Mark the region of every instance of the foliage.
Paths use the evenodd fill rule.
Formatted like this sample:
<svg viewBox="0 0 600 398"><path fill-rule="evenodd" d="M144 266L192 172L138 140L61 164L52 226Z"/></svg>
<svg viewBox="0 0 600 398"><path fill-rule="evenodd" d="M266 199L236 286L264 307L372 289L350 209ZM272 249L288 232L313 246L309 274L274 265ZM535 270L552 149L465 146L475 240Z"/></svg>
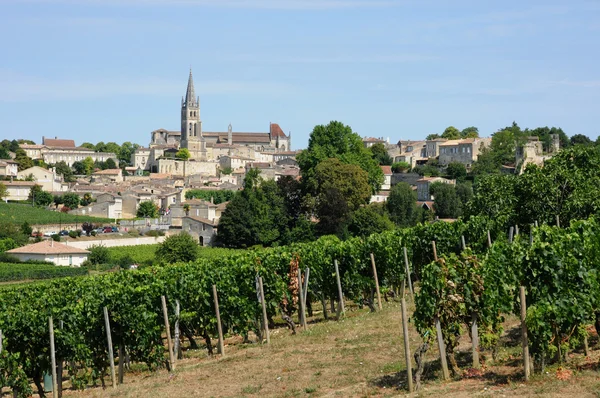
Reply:
<svg viewBox="0 0 600 398"><path fill-rule="evenodd" d="M74 193L65 193L62 199L64 206L68 207L70 209L76 209L79 207L80 201L80 197L78 194Z"/></svg>
<svg viewBox="0 0 600 398"><path fill-rule="evenodd" d="M426 140L433 140L441 138L441 136L440 135L436 133L431 133L433 134L430 134L426 136Z"/></svg>
<svg viewBox="0 0 600 398"><path fill-rule="evenodd" d="M461 138L461 134L460 130L459 130L453 126L448 126L441 135L441 138L452 140L460 139Z"/></svg>
<svg viewBox="0 0 600 398"><path fill-rule="evenodd" d="M479 136L479 132L477 127L472 126L466 128L461 131L461 137L464 138L468 139L469 138L478 138Z"/></svg>
<svg viewBox="0 0 600 398"><path fill-rule="evenodd" d="M344 225L349 219L352 213L362 205L367 204L370 198L371 190L369 186L367 173L358 166L351 164L344 164L336 158L332 158L322 161L316 168L314 174L317 195L316 213L319 220L318 228L322 234L340 234Z"/></svg>
<svg viewBox="0 0 600 398"><path fill-rule="evenodd" d="M105 169L117 169L118 167L116 163L112 158L108 158L104 163Z"/></svg>
<svg viewBox="0 0 600 398"><path fill-rule="evenodd" d="M184 160L184 161L190 159L191 155L188 149L186 148L182 148L178 150L175 156L179 159Z"/></svg>
<svg viewBox="0 0 600 398"><path fill-rule="evenodd" d="M88 250L90 253L88 259L93 265L102 264L107 264L110 260L110 252L106 246L100 245L92 245Z"/></svg>
<svg viewBox="0 0 600 398"><path fill-rule="evenodd" d="M166 264L172 264L180 262L190 262L196 260L198 256L198 246L194 238L185 232L167 237L156 249L156 259L160 262Z"/></svg>
<svg viewBox="0 0 600 398"><path fill-rule="evenodd" d="M347 227L349 234L353 236L366 237L376 233L394 229L394 224L388 216L385 210L385 205L375 203L362 207L353 213Z"/></svg>
<svg viewBox="0 0 600 398"><path fill-rule="evenodd" d="M335 120L326 125L319 125L314 128L310 136L308 147L299 154L297 158L302 174L305 191L314 196L318 195L316 187L317 183L314 178L318 164L326 159L333 158L339 159L340 163L357 165L368 173L368 182L373 192L377 192L383 182L383 173L377 163L372 156L372 152L364 147L361 137L352 131L351 127Z"/></svg>
<svg viewBox="0 0 600 398"><path fill-rule="evenodd" d="M400 162L396 162L392 164L392 171L395 173L401 173L409 171L411 169L411 165L407 162L402 161Z"/></svg>
<svg viewBox="0 0 600 398"><path fill-rule="evenodd" d="M466 178L467 174L467 172L466 168L464 164L459 162L450 162L447 166L446 170L446 174L452 179L454 179L458 181L462 181Z"/></svg>
<svg viewBox="0 0 600 398"><path fill-rule="evenodd" d="M110 255L110 261L119 264L123 262L122 258L125 257L134 261L131 263L142 264L152 264L155 259L155 252L158 246L155 244L153 245L138 245L126 246L112 247L108 248Z"/></svg>
<svg viewBox="0 0 600 398"><path fill-rule="evenodd" d="M157 206L153 201L148 200L146 201L142 201L139 205L136 214L137 217L143 218L147 217L150 218L154 218L158 217L158 210L159 210Z"/></svg>
<svg viewBox="0 0 600 398"><path fill-rule="evenodd" d="M30 157L28 157L26 153L23 149L20 148L15 151L15 155L16 155L14 160L18 163L18 171L21 171L30 168L34 166L33 161Z"/></svg>
<svg viewBox="0 0 600 398"><path fill-rule="evenodd" d="M218 242L227 247L250 247L256 245L270 245L284 242L288 226L284 201L275 182L261 180L258 169L251 169L247 174L244 181L244 189L240 192L236 193L228 204L219 221Z"/></svg>
<svg viewBox="0 0 600 398"><path fill-rule="evenodd" d="M594 145L593 141L591 141L591 139L585 135L581 134L576 134L570 137L570 145Z"/></svg>
<svg viewBox="0 0 600 398"><path fill-rule="evenodd" d="M417 166L413 168L413 171L421 176L434 177L440 176L441 174L439 168L433 165L429 164L424 164L426 165L417 165Z"/></svg>
<svg viewBox="0 0 600 398"><path fill-rule="evenodd" d="M87 275L87 270L80 268L67 267L50 264L13 263L0 263L0 282L17 281L27 280L48 279L72 276Z"/></svg>
<svg viewBox="0 0 600 398"><path fill-rule="evenodd" d="M201 199L207 201L211 201L211 197L214 204L218 204L229 201L231 200L235 193L235 191L227 190L213 190L195 189L191 189L186 191L185 196L186 199Z"/></svg>
<svg viewBox="0 0 600 398"><path fill-rule="evenodd" d="M58 175L62 175L64 179L65 182L74 182L75 180L73 173L73 170L69 167L65 161L58 161L54 166Z"/></svg>
<svg viewBox="0 0 600 398"><path fill-rule="evenodd" d="M390 192L388 199L386 203L387 209L390 215L390 219L399 227L407 227L415 224L416 218L416 207L417 195L410 185L404 182L402 182L393 186Z"/></svg>
<svg viewBox="0 0 600 398"><path fill-rule="evenodd" d="M392 165L393 160L388 153L383 143L380 142L373 145L369 148L372 154L374 160L380 165Z"/></svg>
<svg viewBox="0 0 600 398"><path fill-rule="evenodd" d="M0 200L3 200L9 196L6 185L1 182L0 183Z"/></svg>
<svg viewBox="0 0 600 398"><path fill-rule="evenodd" d="M570 141L568 137L561 128L554 127L550 128L546 126L547 127L539 127L532 130L527 129L524 131L524 135L529 136L537 136L543 145L543 150L546 152L551 152L552 140L552 135L557 134L559 137L559 146L562 148L566 148L570 146Z"/></svg>
<svg viewBox="0 0 600 398"><path fill-rule="evenodd" d="M83 172L81 173L77 173L80 174L91 175L93 171L94 167L94 161L91 157L87 156L81 163L81 170L77 170Z"/></svg>
<svg viewBox="0 0 600 398"><path fill-rule="evenodd" d="M452 184L437 182L430 185L430 194L434 196L434 208L436 216L440 218L458 218L462 213L462 205L460 199L457 194L455 186Z"/></svg>

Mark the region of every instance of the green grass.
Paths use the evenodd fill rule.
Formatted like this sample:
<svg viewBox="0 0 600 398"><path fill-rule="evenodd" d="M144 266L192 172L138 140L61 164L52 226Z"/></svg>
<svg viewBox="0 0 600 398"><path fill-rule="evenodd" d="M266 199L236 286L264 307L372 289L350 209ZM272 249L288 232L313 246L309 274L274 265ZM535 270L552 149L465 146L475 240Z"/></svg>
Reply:
<svg viewBox="0 0 600 398"><path fill-rule="evenodd" d="M78 216L54 211L46 210L42 208L34 207L28 204L0 203L0 219L3 222L10 222L20 224L27 222L31 225L69 223L82 223L88 221L96 223L107 223L114 222L114 219L103 218L87 216Z"/></svg>
<svg viewBox="0 0 600 398"><path fill-rule="evenodd" d="M87 270L82 268L76 268L61 266L42 264L14 263L0 263L0 282L6 282L32 280L47 279L74 276L87 275Z"/></svg>

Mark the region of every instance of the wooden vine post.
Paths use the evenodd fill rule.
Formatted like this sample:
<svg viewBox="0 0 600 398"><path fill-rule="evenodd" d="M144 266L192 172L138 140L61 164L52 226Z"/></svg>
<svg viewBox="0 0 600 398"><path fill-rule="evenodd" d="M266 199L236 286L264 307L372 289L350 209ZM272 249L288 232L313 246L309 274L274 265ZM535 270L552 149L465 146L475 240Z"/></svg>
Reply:
<svg viewBox="0 0 600 398"><path fill-rule="evenodd" d="M524 369L525 381L529 380L530 373L530 369L529 360L530 362L529 352L527 331L526 320L526 300L525 287L520 285L520 314L522 337L522 344L524 365Z"/></svg>
<svg viewBox="0 0 600 398"><path fill-rule="evenodd" d="M404 245L403 250L404 258L406 275L407 275L408 282L411 295L414 295L413 285L412 284L410 268L408 258L406 245L405 247Z"/></svg>
<svg viewBox="0 0 600 398"><path fill-rule="evenodd" d="M179 300L176 300L175 315L176 318L174 328L174 356L176 360L177 360L181 359L180 352L180 328L179 324L180 312L180 304Z"/></svg>
<svg viewBox="0 0 600 398"><path fill-rule="evenodd" d="M376 291L378 302L379 310L382 310L382 304L379 285L377 272L376 265L373 253L370 253L370 257L373 270L374 278L375 279Z"/></svg>
<svg viewBox="0 0 600 398"><path fill-rule="evenodd" d="M217 326L219 339L218 344L218 351L223 357L224 355L224 347L223 334L219 307L217 290L216 285L213 285L213 291L215 310L216 315L217 319Z"/></svg>
<svg viewBox="0 0 600 398"><path fill-rule="evenodd" d="M165 329L166 329L167 342L169 354L169 363L171 372L175 370L175 359L173 349L173 342L171 337L170 326L168 317L168 313L165 296L161 296L161 301L163 313Z"/></svg>
<svg viewBox="0 0 600 398"><path fill-rule="evenodd" d="M104 307L103 310L104 312L105 326L107 338L108 350L112 384L113 388L117 388L117 382L115 372L114 357L112 340L110 324L109 316L107 307Z"/></svg>
<svg viewBox="0 0 600 398"><path fill-rule="evenodd" d="M51 360L52 376L52 388L53 398L58 398L57 377L56 360L55 351L54 330L53 319L51 315L49 318L49 325L50 347Z"/></svg>
<svg viewBox="0 0 600 398"><path fill-rule="evenodd" d="M0 330L0 354L2 353L3 347L3 336L1 328ZM0 383L0 398L3 394L3 387Z"/></svg>
<svg viewBox="0 0 600 398"><path fill-rule="evenodd" d="M479 342L478 330L477 319L477 315L474 311L472 314L471 332L472 340L472 367L476 369L480 369L479 350L479 346L478 348Z"/></svg>
<svg viewBox="0 0 600 398"><path fill-rule="evenodd" d="M449 380L450 378L447 362L446 354L446 350L441 327L441 324L438 316L436 316L434 321L436 329L438 348L440 355L440 359L443 375L444 380ZM438 260L436 244L435 241L432 241L433 252L434 256L434 260L436 261Z"/></svg>
<svg viewBox="0 0 600 398"><path fill-rule="evenodd" d="M308 287L309 281L310 269L311 268L307 267L305 273L304 278L303 296L305 310L307 307Z"/></svg>
<svg viewBox="0 0 600 398"><path fill-rule="evenodd" d="M298 268L298 292L299 310L298 308L299 314L299 321L304 330L308 329L307 328L305 316L304 298L303 289L302 272L300 268Z"/></svg>
<svg viewBox="0 0 600 398"><path fill-rule="evenodd" d="M57 380L58 394L58 398L62 398L63 387L62 389L63 375L63 363L62 358L58 358L57 361L58 361L57 366ZM59 322L59 329L63 331L64 325L64 323L61 319Z"/></svg>
<svg viewBox="0 0 600 398"><path fill-rule="evenodd" d="M466 244L464 236L465 235L461 235L461 240L462 250L466 250Z"/></svg>
<svg viewBox="0 0 600 398"><path fill-rule="evenodd" d="M491 248L492 244L491 235L489 230L487 230L487 236L488 248Z"/></svg>
<svg viewBox="0 0 600 398"><path fill-rule="evenodd" d="M512 225L509 230L509 235L508 240L509 238L509 243L512 243L513 241L514 228Z"/></svg>
<svg viewBox="0 0 600 398"><path fill-rule="evenodd" d="M345 314L345 310L344 301L341 283L339 268L337 260L334 260L334 264L335 268L339 299L338 310L337 318L339 319L341 315Z"/></svg>
<svg viewBox="0 0 600 398"><path fill-rule="evenodd" d="M408 391L412 393L414 389L413 387L412 366L411 357L409 336L408 329L408 324L406 304L405 295L405 281L402 281L401 294L401 310L403 329L403 335L405 358L407 373Z"/></svg>
<svg viewBox="0 0 600 398"><path fill-rule="evenodd" d="M259 290L261 301L262 310L263 322L263 326L265 331L266 339L267 344L270 344L270 334L269 330L267 313L265 297L264 292L263 281L262 277L259 277Z"/></svg>

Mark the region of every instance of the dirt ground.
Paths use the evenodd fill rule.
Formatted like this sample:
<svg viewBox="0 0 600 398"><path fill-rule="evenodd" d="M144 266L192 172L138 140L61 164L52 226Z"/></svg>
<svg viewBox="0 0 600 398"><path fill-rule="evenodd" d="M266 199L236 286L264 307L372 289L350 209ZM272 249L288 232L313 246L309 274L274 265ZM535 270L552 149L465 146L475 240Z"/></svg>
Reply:
<svg viewBox="0 0 600 398"><path fill-rule="evenodd" d="M399 302L388 302L382 311L375 313L351 307L342 321L323 321L320 312L311 319L307 330L292 336L287 329L279 328L271 332L271 345L245 344L237 337L226 338L225 356L207 357L205 349L184 351L184 360L178 361L175 373L165 371L149 372L138 365L125 374L125 383L114 389L90 388L85 391L66 390L63 395L67 397L313 397L383 397L410 396L406 389L406 373ZM490 353L481 353L486 363L480 372L468 368L471 361L469 336L463 336L457 357L462 373L447 382L440 381L439 360L436 346L427 351L423 388L413 396L435 397L442 396L446 398L480 396L508 397L527 396L562 397L600 397L600 374L597 368L599 352L594 350L589 359L579 352L571 353L569 368L549 367L544 375L534 375L528 383L523 382L521 354L518 338L518 324L514 318L507 322L497 360L492 366ZM410 345L413 352L422 342L411 323L410 328ZM597 336L589 340L596 347Z"/></svg>

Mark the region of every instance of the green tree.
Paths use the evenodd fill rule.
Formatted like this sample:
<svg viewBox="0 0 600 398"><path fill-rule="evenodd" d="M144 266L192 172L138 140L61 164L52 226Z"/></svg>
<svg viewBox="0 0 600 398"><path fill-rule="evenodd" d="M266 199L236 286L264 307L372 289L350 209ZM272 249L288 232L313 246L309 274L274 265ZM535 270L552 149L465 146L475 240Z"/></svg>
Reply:
<svg viewBox="0 0 600 398"><path fill-rule="evenodd" d="M109 142L104 146L105 152L113 153L118 156L119 151L121 150L121 146L114 142Z"/></svg>
<svg viewBox="0 0 600 398"><path fill-rule="evenodd" d="M0 147L0 159L10 159L10 155L8 149L4 147Z"/></svg>
<svg viewBox="0 0 600 398"><path fill-rule="evenodd" d="M74 193L67 193L65 194L64 194L62 199L63 201L64 206L65 206L70 209L76 209L79 207L80 201L80 197L78 194Z"/></svg>
<svg viewBox="0 0 600 398"><path fill-rule="evenodd" d="M474 188L474 195L465 208L465 216L468 218L476 216L483 216L488 219L493 220L500 230L506 231L510 225L515 225L516 219L517 197L515 192L517 180L517 177L513 175L491 174L476 177Z"/></svg>
<svg viewBox="0 0 600 398"><path fill-rule="evenodd" d="M158 209L156 205L153 201L142 201L139 205L137 211L136 216L141 218L150 217L148 218L153 218L158 217Z"/></svg>
<svg viewBox="0 0 600 398"><path fill-rule="evenodd" d="M139 146L138 144L134 144L128 141L122 144L117 154L119 161L120 165L131 165L131 159L136 150Z"/></svg>
<svg viewBox="0 0 600 398"><path fill-rule="evenodd" d="M260 178L260 172L256 169L249 169L244 181L244 189L240 192L236 193L227 206L219 221L218 241L223 245L229 247L250 247L256 245L269 246L275 244L283 243L288 235L288 221L283 198L276 183L272 181L265 181Z"/></svg>
<svg viewBox="0 0 600 398"><path fill-rule="evenodd" d="M176 158L183 160L187 160L190 159L191 155L189 150L186 148L182 148L178 150L176 154Z"/></svg>
<svg viewBox="0 0 600 398"><path fill-rule="evenodd" d="M106 169L116 169L118 168L116 163L115 162L112 158L109 158L105 161L105 165Z"/></svg>
<svg viewBox="0 0 600 398"><path fill-rule="evenodd" d="M111 261L110 256L110 252L108 248L102 245L92 245L88 250L90 253L87 259L94 265L102 264L106 264Z"/></svg>
<svg viewBox="0 0 600 398"><path fill-rule="evenodd" d="M55 208L58 208L59 205L63 204L63 199L62 195L54 195L53 200L53 202L55 206Z"/></svg>
<svg viewBox="0 0 600 398"><path fill-rule="evenodd" d="M464 138L478 138L479 136L479 132L477 127L472 126L466 128L461 131L461 137Z"/></svg>
<svg viewBox="0 0 600 398"><path fill-rule="evenodd" d="M373 159L371 151L364 147L361 137L352 131L351 127L335 120L326 125L316 125L310 136L308 147L299 154L297 158L302 174L303 182L306 192L316 197L316 190L315 171L319 163L330 158L338 158L342 163L357 165L368 173L368 181L373 193L379 190L384 178L383 173L377 162Z"/></svg>
<svg viewBox="0 0 600 398"><path fill-rule="evenodd" d="M48 206L53 203L53 196L50 192L44 191L40 191L35 197L35 205L44 207Z"/></svg>
<svg viewBox="0 0 600 398"><path fill-rule="evenodd" d="M65 182L74 182L75 180L73 173L73 170L69 167L65 161L58 161L54 166L58 175L62 175L64 179Z"/></svg>
<svg viewBox="0 0 600 398"><path fill-rule="evenodd" d="M93 172L94 166L94 161L91 157L87 156L82 162L84 174L89 175Z"/></svg>
<svg viewBox="0 0 600 398"><path fill-rule="evenodd" d="M8 193L8 191L6 186L4 183L0 182L0 200L3 200L9 196Z"/></svg>
<svg viewBox="0 0 600 398"><path fill-rule="evenodd" d="M474 175L497 174L501 171L501 164L497 160L492 150L488 147L484 147L481 151L477 159L473 164L471 168L471 173Z"/></svg>
<svg viewBox="0 0 600 398"><path fill-rule="evenodd" d="M369 205L362 207L353 213L347 227L349 235L360 237L367 237L375 233L380 233L384 231L394 229L394 223L390 220L385 211L385 204L374 203Z"/></svg>
<svg viewBox="0 0 600 398"><path fill-rule="evenodd" d="M30 225L26 220L21 226L20 231L22 234L28 237L31 236L31 235L33 231Z"/></svg>
<svg viewBox="0 0 600 398"><path fill-rule="evenodd" d="M430 185L430 194L434 196L434 208L436 216L440 218L458 218L462 213L462 207L460 199L457 194L455 185L438 182Z"/></svg>
<svg viewBox="0 0 600 398"><path fill-rule="evenodd" d="M593 143L591 139L585 135L581 134L574 134L570 139L570 144L573 145L592 145Z"/></svg>
<svg viewBox="0 0 600 398"><path fill-rule="evenodd" d="M411 165L407 162L403 161L399 162L396 162L392 164L392 171L395 173L401 173L409 171L411 169Z"/></svg>
<svg viewBox="0 0 600 398"><path fill-rule="evenodd" d="M448 126L444 131L441 136L441 138L452 140L460 139L461 137L461 132L457 128L453 126Z"/></svg>
<svg viewBox="0 0 600 398"><path fill-rule="evenodd" d="M415 220L417 195L410 185L404 182L400 182L392 187L386 205L392 221L400 227L406 227L414 225Z"/></svg>
<svg viewBox="0 0 600 398"><path fill-rule="evenodd" d="M72 168L74 172L74 174L78 175L82 175L86 174L85 166L82 161L75 161L72 166Z"/></svg>
<svg viewBox="0 0 600 398"><path fill-rule="evenodd" d="M38 198L43 191L42 186L38 184L34 184L30 189L28 197L28 201L32 203L33 204L38 205Z"/></svg>
<svg viewBox="0 0 600 398"><path fill-rule="evenodd" d="M447 167L446 170L446 174L452 179L454 179L458 181L461 181L465 179L467 175L467 171L465 165L459 162L450 162Z"/></svg>
<svg viewBox="0 0 600 398"><path fill-rule="evenodd" d="M456 191L457 195L460 200L461 204L461 209L465 209L465 208L470 200L472 199L473 195L473 190L472 185L469 181L465 183L458 183L456 186Z"/></svg>
<svg viewBox="0 0 600 398"><path fill-rule="evenodd" d="M92 144L88 142L85 142L81 144L81 147L94 150L95 148L94 144Z"/></svg>
<svg viewBox="0 0 600 398"><path fill-rule="evenodd" d="M440 135L436 133L431 133L433 134L430 134L426 136L426 140L433 140L441 138L441 136Z"/></svg>
<svg viewBox="0 0 600 398"><path fill-rule="evenodd" d="M373 159L380 165L392 165L393 160L388 153L383 143L376 143L369 148L372 153Z"/></svg>
<svg viewBox="0 0 600 398"><path fill-rule="evenodd" d="M19 148L15 151L15 155L16 155L14 160L18 163L18 171L21 171L30 168L34 166L33 161L30 157L28 157L26 153L23 149Z"/></svg>
<svg viewBox="0 0 600 398"><path fill-rule="evenodd" d="M343 163L338 159L332 158L321 162L316 168L314 176L318 194L316 198L316 212L319 219L318 228L322 234L341 234L344 226L349 219L352 213L362 206L368 203L371 195L371 191L368 181L368 174L357 165Z"/></svg>
<svg viewBox="0 0 600 398"><path fill-rule="evenodd" d="M94 147L95 152L107 152L106 148L106 144L104 142L100 141Z"/></svg>
<svg viewBox="0 0 600 398"><path fill-rule="evenodd" d="M198 251L199 247L194 238L185 232L183 232L178 234L169 236L160 244L156 250L156 258L160 263L167 264L173 264L179 262L194 262L198 257Z"/></svg>

